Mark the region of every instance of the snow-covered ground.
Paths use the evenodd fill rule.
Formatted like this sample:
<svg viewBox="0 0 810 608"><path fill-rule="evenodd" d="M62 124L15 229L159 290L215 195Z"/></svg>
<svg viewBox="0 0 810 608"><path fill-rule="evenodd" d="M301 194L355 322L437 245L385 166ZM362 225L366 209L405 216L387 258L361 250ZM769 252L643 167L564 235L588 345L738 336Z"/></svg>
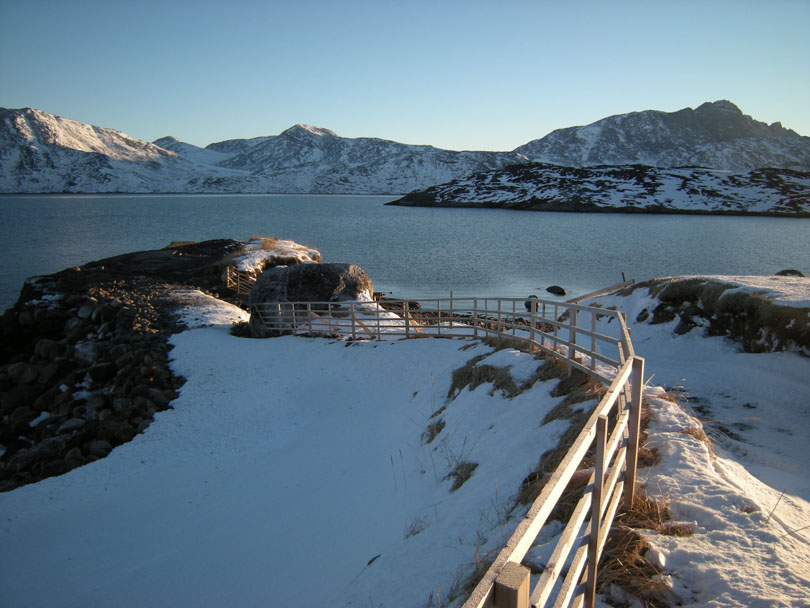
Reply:
<svg viewBox="0 0 810 608"><path fill-rule="evenodd" d="M518 485L565 428L563 420L540 426L543 416L560 401L548 395L555 382L538 383L511 400L485 384L447 399L452 372L482 354L481 366L509 367L516 382L524 382L543 361L511 349L498 351L473 340L430 339L358 343L295 337L253 341L229 335L230 322L245 319L242 311L196 292L184 293L189 330L174 336L173 369L188 379L172 409L159 414L148 430L104 459L56 477L0 495L0 603L11 606L407 606L444 605L453 587L481 555L494 549L516 525L505 516ZM726 339L672 334L674 324L632 324L634 317L651 302L639 289L628 297L606 296L599 303L627 311L637 354L646 357L647 393L654 410L649 442L661 452L661 464L641 471L649 492L667 500L676 519L693 523L696 532L690 537L649 536L662 552L676 592L687 606L806 606L810 591L810 547L809 416L810 360L793 353L743 354ZM464 463L478 464L468 481L453 493L450 473ZM682 429L701 426L691 412L703 418L716 453ZM422 437L429 425L440 420L446 424L430 444ZM677 400L662 398L664 388L674 391Z"/></svg>

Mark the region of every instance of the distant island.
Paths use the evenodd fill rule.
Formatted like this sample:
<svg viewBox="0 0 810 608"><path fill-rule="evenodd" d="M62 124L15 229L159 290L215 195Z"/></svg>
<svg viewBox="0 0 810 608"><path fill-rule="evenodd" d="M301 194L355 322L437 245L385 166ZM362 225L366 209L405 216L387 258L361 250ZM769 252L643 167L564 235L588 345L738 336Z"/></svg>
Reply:
<svg viewBox="0 0 810 608"><path fill-rule="evenodd" d="M810 217L810 173L787 169L756 169L742 174L709 169L689 167L664 169L643 165L605 166L579 168L535 163L510 166L502 169L484 172L411 193L387 204L403 206L491 208L538 211L748 215Z"/></svg>

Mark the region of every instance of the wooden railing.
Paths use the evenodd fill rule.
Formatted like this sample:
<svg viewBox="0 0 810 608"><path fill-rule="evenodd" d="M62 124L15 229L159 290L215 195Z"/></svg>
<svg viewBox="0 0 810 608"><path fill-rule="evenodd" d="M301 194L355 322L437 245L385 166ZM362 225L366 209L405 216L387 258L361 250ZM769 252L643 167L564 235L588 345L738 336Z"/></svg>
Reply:
<svg viewBox="0 0 810 608"><path fill-rule="evenodd" d="M617 311L563 302L509 298L440 298L416 302L408 300L315 302L280 302L253 304L250 311L262 324L268 335L280 335L297 333L339 335L356 339L375 339L379 340L424 337L464 337L481 338L491 336L507 338L524 343L563 360L568 365L595 377L609 384L616 372L633 353L632 346L623 315ZM609 318L613 324L612 336L597 331L597 321L603 317Z"/></svg>
<svg viewBox="0 0 810 608"><path fill-rule="evenodd" d="M465 603L463 608L493 608L544 607L554 598L553 607L594 605L598 562L619 504L631 505L635 486L644 363L635 353L622 312L566 302L495 298L451 298L415 302L406 300L327 302L265 303L251 306L251 312L271 336L300 333L335 335L379 340L424 337L499 337L521 342L555 357L567 365L603 382L608 388L561 463L549 477L535 501ZM522 562L577 471L590 476L543 572L534 582ZM586 455L592 456L595 464L585 468ZM610 321L598 326L600 318ZM560 579L567 563L567 573Z"/></svg>
<svg viewBox="0 0 810 608"><path fill-rule="evenodd" d="M226 269L226 287L234 291L239 295L248 295L256 281L253 276L244 272L237 271L234 267L228 266Z"/></svg>
<svg viewBox="0 0 810 608"><path fill-rule="evenodd" d="M607 535L620 504L632 505L635 486L644 366L644 360L634 356L626 361L563 460L556 469L489 569L464 604L464 608L493 607L497 608L546 607L556 590L553 607L595 605L597 566ZM521 564L572 478L593 447L595 462L588 483L567 523L545 568L533 587L529 569ZM561 573L572 555L566 575L558 586ZM611 417L615 420L609 433Z"/></svg>

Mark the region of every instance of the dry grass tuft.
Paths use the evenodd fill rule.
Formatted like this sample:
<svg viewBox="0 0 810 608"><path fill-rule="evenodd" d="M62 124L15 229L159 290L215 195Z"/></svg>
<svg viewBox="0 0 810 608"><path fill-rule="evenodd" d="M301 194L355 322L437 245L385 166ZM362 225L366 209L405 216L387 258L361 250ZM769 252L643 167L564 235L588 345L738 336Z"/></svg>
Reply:
<svg viewBox="0 0 810 608"><path fill-rule="evenodd" d="M590 480L594 470L588 469L575 472L562 494L555 507L549 517L549 521L559 521L563 523L567 523L571 517Z"/></svg>
<svg viewBox="0 0 810 608"><path fill-rule="evenodd" d="M430 444L435 438L443 429L446 423L443 419L438 419L433 422L429 423L426 429L422 434L421 438L423 443Z"/></svg>
<svg viewBox="0 0 810 608"><path fill-rule="evenodd" d="M660 599L665 593L662 587L666 587L660 580L661 570L647 561L644 556L650 548L649 544L638 531L626 528L613 528L610 532L598 566L597 585L598 590L606 590L610 585L614 585L640 599L644 607L655 608L670 606Z"/></svg>
<svg viewBox="0 0 810 608"><path fill-rule="evenodd" d="M616 517L614 525L625 527L640 529L646 529L660 531L670 519L670 513L667 503L651 498L642 492L636 494L633 498L633 503L631 509L625 509Z"/></svg>
<svg viewBox="0 0 810 608"><path fill-rule="evenodd" d="M461 488L466 481L470 479L474 471L478 467L478 463L466 462L460 462L455 466L453 470L444 477L443 480L453 479L453 483L450 489L451 493Z"/></svg>
<svg viewBox="0 0 810 608"><path fill-rule="evenodd" d="M250 324L246 321L233 322L229 331L231 335L239 337L251 338Z"/></svg>
<svg viewBox="0 0 810 608"><path fill-rule="evenodd" d="M712 444L702 427L689 427L679 431L683 434L688 435L704 443L707 447L710 455L713 460L717 457Z"/></svg>
<svg viewBox="0 0 810 608"><path fill-rule="evenodd" d="M456 578L448 591L446 598L442 600L439 593L436 594L435 605L432 593L426 606L447 607L460 598L467 598L471 594L475 587L484 576L494 562L498 552L494 550L481 554L478 547L476 547L474 562L460 568L457 573Z"/></svg>
<svg viewBox="0 0 810 608"><path fill-rule="evenodd" d="M645 555L651 547L640 531L644 529L653 530L663 535L688 536L694 532L693 526L680 522L671 522L668 504L650 497L642 491L635 494L631 508L618 514L609 533L607 542L599 563L597 587L603 592L607 591L611 584L638 598L645 607L665 607L678 603L679 598L672 591L671 587L661 576L661 570L646 559Z"/></svg>
<svg viewBox="0 0 810 608"><path fill-rule="evenodd" d="M493 383L490 395L500 390L505 396L511 398L521 393L523 389L517 386L510 373L509 368L499 368L488 365L479 365L477 364L489 355L484 355L472 358L464 366L453 371L451 385L447 395L448 398L455 398L466 387L473 391L479 386L486 383Z"/></svg>

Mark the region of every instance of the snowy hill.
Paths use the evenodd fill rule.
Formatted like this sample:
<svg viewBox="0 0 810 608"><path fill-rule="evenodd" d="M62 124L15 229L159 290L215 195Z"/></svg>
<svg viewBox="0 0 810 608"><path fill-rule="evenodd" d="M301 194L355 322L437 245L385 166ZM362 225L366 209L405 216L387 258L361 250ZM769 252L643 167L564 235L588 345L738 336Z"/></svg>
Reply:
<svg viewBox="0 0 810 608"><path fill-rule="evenodd" d="M543 164L523 164L477 174L409 194L389 204L408 206L483 207L549 211L607 211L673 213L719 213L800 216L810 215L810 173L783 169L759 169L744 173L731 173L717 170L694 168L661 169L642 165L608 166L577 168Z"/></svg>
<svg viewBox="0 0 810 608"><path fill-rule="evenodd" d="M430 185L479 171L501 167L524 160L519 154L504 152L461 152L437 149L431 146L408 145L376 138L342 138L330 130L298 124L276 136L244 140L232 140L210 145L207 149L220 152L225 151L234 155L219 164L224 167L247 172L286 192L351 193L380 193L408 191L411 183Z"/></svg>
<svg viewBox="0 0 810 608"><path fill-rule="evenodd" d="M32 109L12 110L0 109L0 192L157 192L350 193L402 193L479 171L501 167L524 160L519 154L507 152L459 152L405 144L374 138L343 138L329 130L298 124L278 135L220 142L201 149L168 136L150 143L137 140L117 131L91 126Z"/></svg>
<svg viewBox="0 0 810 608"><path fill-rule="evenodd" d="M810 138L801 136L777 123L768 125L745 115L729 100L703 104L694 110L687 108L671 113L650 110L607 117L589 125L556 130L546 136L519 147L515 150L533 161L568 166L643 164L660 167L698 166L733 171L749 171L756 168L774 167L810 170Z"/></svg>
<svg viewBox="0 0 810 608"><path fill-rule="evenodd" d="M180 191L190 176L199 170L199 166L160 146L132 138L118 131L89 125L49 114L35 109L9 110L0 108L0 192L127 192ZM213 168L209 172L221 175L228 172Z"/></svg>

